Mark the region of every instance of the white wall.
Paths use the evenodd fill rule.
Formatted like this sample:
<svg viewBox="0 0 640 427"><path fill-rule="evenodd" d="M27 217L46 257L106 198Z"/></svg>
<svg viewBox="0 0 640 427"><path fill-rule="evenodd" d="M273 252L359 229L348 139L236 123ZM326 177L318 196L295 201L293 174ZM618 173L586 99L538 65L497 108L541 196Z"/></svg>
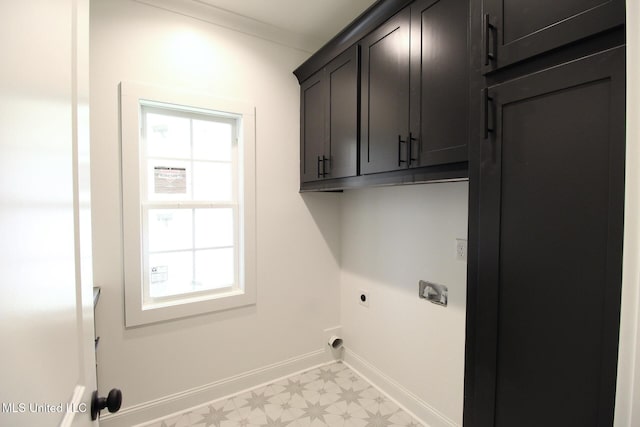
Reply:
<svg viewBox="0 0 640 427"><path fill-rule="evenodd" d="M466 263L455 259L455 238L467 238L468 199L468 182L455 182L398 187L376 188L345 192L342 202L342 225L341 317L347 361L362 369L368 364L374 377L377 372L413 395L425 407L414 410L433 426L462 423L466 294ZM443 308L418 298L418 283L421 279L445 285L449 288L449 307ZM360 290L369 291L369 308L361 306L358 299Z"/></svg>
<svg viewBox="0 0 640 427"><path fill-rule="evenodd" d="M122 388L124 410L153 400L196 388L228 377L323 349L323 330L339 323L339 264L339 202L335 194L314 194L303 198L298 194L299 134L299 86L291 71L306 59L307 53L129 0L93 0L91 8L91 116L94 249L94 279L103 291L97 310L97 334L101 338L98 353L98 381L103 395L112 387ZM258 288L258 301L256 306L125 330L124 319L118 103L118 84L122 81L132 81L181 89L200 90L218 97L238 98L256 105Z"/></svg>
<svg viewBox="0 0 640 427"><path fill-rule="evenodd" d="M627 12L627 134L625 208L625 233L623 263L623 288L621 314L620 346L616 404L615 427L633 427L640 426L640 325L639 321L640 311L640 85L636 77L640 74L640 3L636 0L627 0Z"/></svg>

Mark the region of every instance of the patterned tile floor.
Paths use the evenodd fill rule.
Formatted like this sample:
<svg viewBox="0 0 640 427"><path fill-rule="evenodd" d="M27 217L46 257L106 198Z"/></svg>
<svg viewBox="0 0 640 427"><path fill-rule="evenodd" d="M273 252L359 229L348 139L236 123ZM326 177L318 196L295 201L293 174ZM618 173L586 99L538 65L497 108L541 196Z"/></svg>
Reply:
<svg viewBox="0 0 640 427"><path fill-rule="evenodd" d="M343 364L338 362L308 371L247 392L201 406L184 413L145 424L139 427L285 427L417 427L422 425L355 373Z"/></svg>

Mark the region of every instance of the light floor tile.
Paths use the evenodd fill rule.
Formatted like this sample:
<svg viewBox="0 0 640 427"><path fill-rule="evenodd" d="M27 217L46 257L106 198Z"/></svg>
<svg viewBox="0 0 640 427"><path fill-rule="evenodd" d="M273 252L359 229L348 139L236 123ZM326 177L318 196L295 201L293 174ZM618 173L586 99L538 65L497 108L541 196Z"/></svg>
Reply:
<svg viewBox="0 0 640 427"><path fill-rule="evenodd" d="M418 427L422 425L366 381L341 363L337 362L280 380L271 384L201 406L189 412L150 423L143 427L397 427Z"/></svg>

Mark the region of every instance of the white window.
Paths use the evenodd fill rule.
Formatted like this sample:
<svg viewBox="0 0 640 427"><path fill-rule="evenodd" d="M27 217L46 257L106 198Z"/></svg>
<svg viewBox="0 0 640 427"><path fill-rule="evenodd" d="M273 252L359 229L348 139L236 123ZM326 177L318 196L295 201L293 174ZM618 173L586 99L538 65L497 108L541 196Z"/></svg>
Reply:
<svg viewBox="0 0 640 427"><path fill-rule="evenodd" d="M126 325L131 326L237 307L255 303L255 176L254 109L241 103L184 92L128 83L121 83L123 209Z"/></svg>

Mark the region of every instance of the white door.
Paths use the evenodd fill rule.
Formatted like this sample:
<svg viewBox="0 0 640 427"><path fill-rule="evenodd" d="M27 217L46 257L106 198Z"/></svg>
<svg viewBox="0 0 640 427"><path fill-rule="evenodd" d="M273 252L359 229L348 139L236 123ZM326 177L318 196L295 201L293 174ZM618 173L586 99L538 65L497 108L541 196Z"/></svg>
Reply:
<svg viewBox="0 0 640 427"><path fill-rule="evenodd" d="M0 426L97 426L90 418L90 397L96 386L92 300L91 243L88 169L88 44L89 0L0 0L0 256Z"/></svg>

